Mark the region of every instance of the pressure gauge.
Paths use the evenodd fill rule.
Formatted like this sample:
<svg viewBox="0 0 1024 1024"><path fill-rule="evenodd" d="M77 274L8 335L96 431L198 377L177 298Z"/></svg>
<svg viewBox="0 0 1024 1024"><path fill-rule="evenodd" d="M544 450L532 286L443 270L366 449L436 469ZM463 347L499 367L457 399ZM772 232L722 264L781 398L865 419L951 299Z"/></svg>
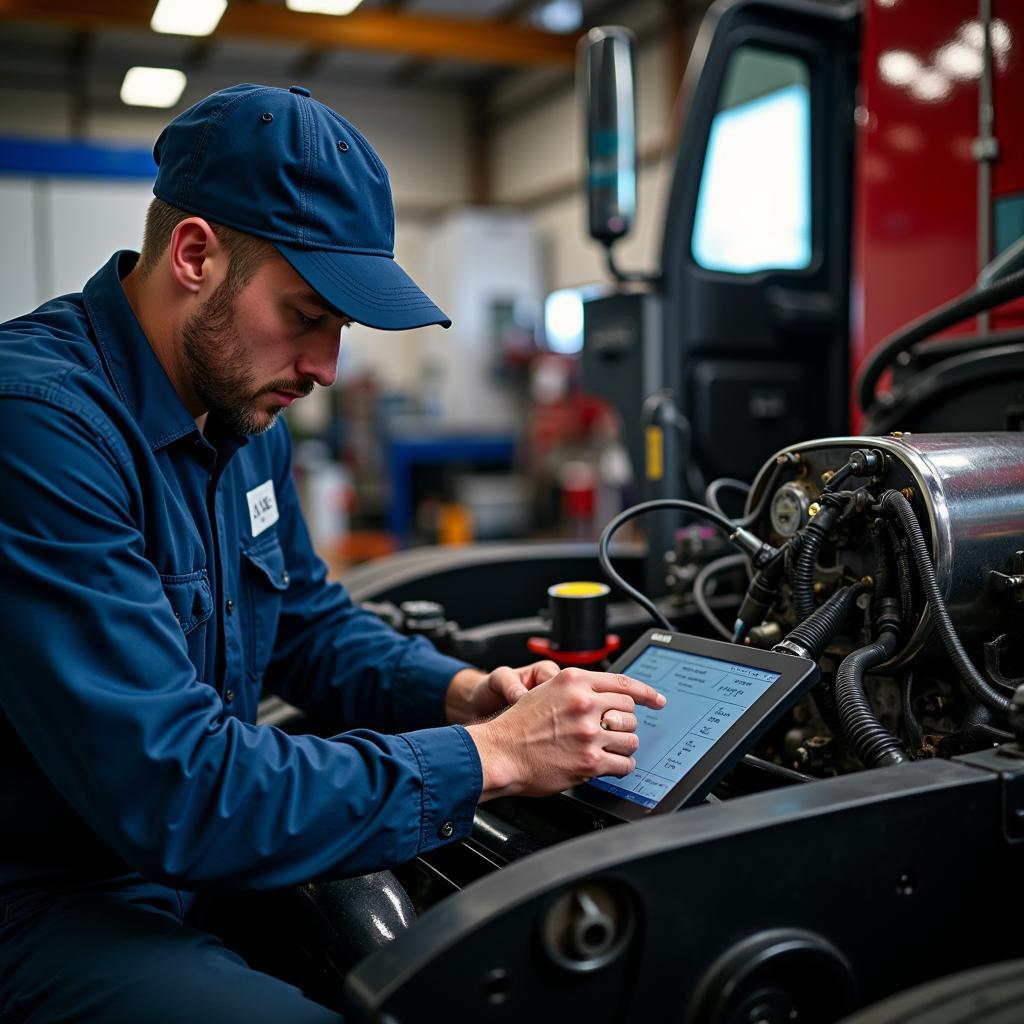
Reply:
<svg viewBox="0 0 1024 1024"><path fill-rule="evenodd" d="M808 510L811 503L811 495L805 487L795 482L789 482L781 486L772 499L770 510L770 521L775 532L786 538L794 536L808 521Z"/></svg>

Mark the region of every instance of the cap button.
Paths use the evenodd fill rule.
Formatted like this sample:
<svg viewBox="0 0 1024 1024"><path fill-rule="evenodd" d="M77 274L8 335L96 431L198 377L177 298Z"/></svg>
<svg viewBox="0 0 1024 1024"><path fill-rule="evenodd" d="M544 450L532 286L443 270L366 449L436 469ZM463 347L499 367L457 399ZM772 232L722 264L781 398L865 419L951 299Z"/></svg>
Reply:
<svg viewBox="0 0 1024 1024"><path fill-rule="evenodd" d="M310 97L311 95L310 91L307 88L299 86L293 86L289 88L289 91L295 94L306 97Z"/></svg>

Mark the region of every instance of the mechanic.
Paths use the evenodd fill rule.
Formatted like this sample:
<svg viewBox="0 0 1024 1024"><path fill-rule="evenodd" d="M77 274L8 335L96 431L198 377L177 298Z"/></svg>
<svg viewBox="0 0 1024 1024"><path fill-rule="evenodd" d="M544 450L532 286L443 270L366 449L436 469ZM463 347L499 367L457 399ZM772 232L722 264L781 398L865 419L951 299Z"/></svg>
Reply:
<svg viewBox="0 0 1024 1024"><path fill-rule="evenodd" d="M60 297L0 327L0 451L4 496L0 525L3 607L0 629L0 1020L20 1022L314 1022L338 1018L282 981L256 971L186 919L194 893L212 888L263 889L392 867L468 833L476 803L502 794L551 794L592 775L629 773L636 744L634 703L659 708L665 699L637 680L542 663L484 673L394 631L354 604L313 552L292 482L289 436L279 411L335 378L341 331L351 321L389 330L450 323L393 259L393 208L386 170L359 131L304 90L239 85L210 96L173 120L154 149L158 170L141 253L119 252L76 294ZM344 732L329 739L289 735L254 722L263 686L312 713L332 714Z"/></svg>

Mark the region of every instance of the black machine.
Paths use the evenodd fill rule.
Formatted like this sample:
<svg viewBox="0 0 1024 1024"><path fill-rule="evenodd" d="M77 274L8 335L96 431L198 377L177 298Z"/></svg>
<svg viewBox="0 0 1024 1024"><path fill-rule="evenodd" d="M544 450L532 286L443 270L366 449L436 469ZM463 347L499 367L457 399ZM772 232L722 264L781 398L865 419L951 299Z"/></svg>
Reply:
<svg viewBox="0 0 1024 1024"><path fill-rule="evenodd" d="M687 258L701 161L681 159L673 187L662 272L645 280L609 263L624 289L586 309L584 382L617 403L638 465L648 457L647 431L661 431L661 472L648 474L648 503L613 520L600 544L501 544L409 552L351 572L345 581L352 595L404 630L485 667L528 662L540 635L554 655L581 656L578 638L559 653L558 637L590 635L601 656L624 644L614 666L667 691L669 712L642 714L639 768L628 779L600 779L546 800L496 800L479 809L471 837L382 876L302 889L291 978L354 1021L402 1024L427 1020L826 1024L842 1020L1013 1020L1024 985L1024 938L1016 928L1016 873L1024 867L1024 450L1006 410L1021 405L1024 358L1017 343L919 348L928 335L1024 290L1024 274L1006 274L884 344L860 383L870 429L864 436L841 436L847 421L848 160L850 117L814 135L819 262L805 275L722 282ZM810 70L819 113L852 96L858 5L781 0L738 0L712 8L686 74L690 114L680 154L702 153L723 79L739 47L797 52ZM619 173L631 168L630 84L619 77L631 60L624 32L596 29L582 81L592 99L590 230L609 246L628 229L634 207ZM613 585L604 624L586 612L586 630L562 628L538 611L553 583L604 579ZM616 527L643 514L647 546L613 544ZM877 398L874 384L895 363L892 397ZM288 725L288 709L266 705L263 719ZM694 519L715 525L716 540L692 530Z"/></svg>

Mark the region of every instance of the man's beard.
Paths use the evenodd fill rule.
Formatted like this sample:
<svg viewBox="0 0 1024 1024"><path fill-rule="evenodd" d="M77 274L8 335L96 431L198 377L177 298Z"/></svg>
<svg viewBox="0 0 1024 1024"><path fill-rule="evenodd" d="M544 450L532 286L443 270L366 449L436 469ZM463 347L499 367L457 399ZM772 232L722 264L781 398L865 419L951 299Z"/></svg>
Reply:
<svg viewBox="0 0 1024 1024"><path fill-rule="evenodd" d="M235 292L225 280L198 310L190 316L182 328L183 350L186 358L192 389L202 406L232 433L238 436L260 434L272 426L282 408L259 409L257 399L276 390L309 395L315 383L309 379L277 380L259 388L248 365L249 352L234 323Z"/></svg>

